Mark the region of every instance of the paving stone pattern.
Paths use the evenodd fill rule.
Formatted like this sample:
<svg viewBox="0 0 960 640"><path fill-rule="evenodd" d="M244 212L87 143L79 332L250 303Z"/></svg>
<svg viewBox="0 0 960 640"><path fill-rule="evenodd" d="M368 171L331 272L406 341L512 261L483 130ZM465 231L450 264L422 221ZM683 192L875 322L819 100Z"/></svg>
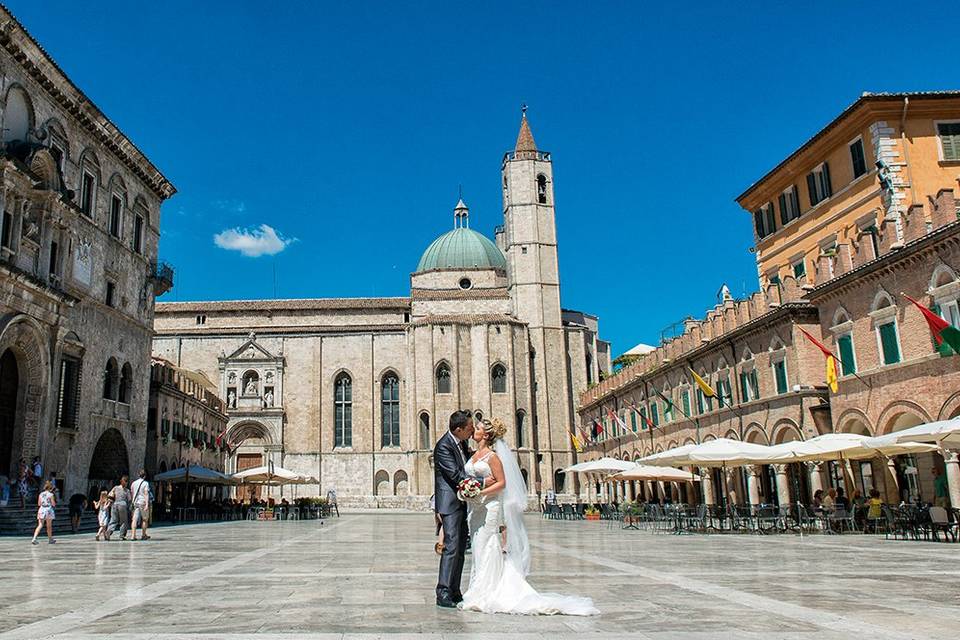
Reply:
<svg viewBox="0 0 960 640"><path fill-rule="evenodd" d="M896 541L870 536L674 536L622 530L603 523L527 520L535 557L531 581L539 590L592 596L603 614L595 618L496 616L439 609L433 604L436 573L432 518L427 514L345 514L325 522L235 522L156 528L153 541L96 543L91 535L63 536L56 545L31 546L26 538L0 538L0 582L6 586L0 609L0 640L39 638L137 640L400 638L404 637L550 639L585 636L599 638L949 638L960 623L957 545Z"/></svg>

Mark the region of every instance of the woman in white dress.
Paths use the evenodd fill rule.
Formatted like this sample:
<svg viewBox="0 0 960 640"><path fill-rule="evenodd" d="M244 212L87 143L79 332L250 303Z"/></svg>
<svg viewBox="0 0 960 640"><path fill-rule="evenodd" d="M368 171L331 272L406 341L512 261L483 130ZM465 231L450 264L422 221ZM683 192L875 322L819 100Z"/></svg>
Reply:
<svg viewBox="0 0 960 640"><path fill-rule="evenodd" d="M506 613L528 615L599 615L590 598L538 592L525 580L530 568L530 551L523 515L527 501L526 488L514 455L503 440L506 428L500 420L479 422L473 436L479 448L464 467L468 475L493 479L481 492L480 498L471 503L469 522L471 538L472 562L469 587L463 595L462 609L491 613Z"/></svg>
<svg viewBox="0 0 960 640"><path fill-rule="evenodd" d="M53 487L52 483L48 481L45 485L42 492L38 495L38 524L33 535L32 544L38 544L37 537L45 524L49 543L51 544L55 543L52 532L52 526L55 515L56 499L53 492Z"/></svg>

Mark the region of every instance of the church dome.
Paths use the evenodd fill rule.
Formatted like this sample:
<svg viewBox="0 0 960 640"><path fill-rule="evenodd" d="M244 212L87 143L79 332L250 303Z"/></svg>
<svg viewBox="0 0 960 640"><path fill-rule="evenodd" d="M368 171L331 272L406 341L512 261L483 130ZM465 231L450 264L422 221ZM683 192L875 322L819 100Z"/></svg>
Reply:
<svg viewBox="0 0 960 640"><path fill-rule="evenodd" d="M455 210L455 222L458 226L434 240L422 255L416 271L421 272L436 269L490 268L506 270L507 266L505 257L499 249L490 239L466 226L467 208L461 200Z"/></svg>

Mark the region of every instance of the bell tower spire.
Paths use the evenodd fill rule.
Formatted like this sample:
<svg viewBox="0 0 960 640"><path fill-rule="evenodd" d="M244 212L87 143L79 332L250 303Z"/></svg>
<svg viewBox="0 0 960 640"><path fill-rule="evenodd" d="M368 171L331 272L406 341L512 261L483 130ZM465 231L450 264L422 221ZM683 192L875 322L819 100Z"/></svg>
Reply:
<svg viewBox="0 0 960 640"><path fill-rule="evenodd" d="M515 159L535 159L537 152L536 144L526 115L527 109L527 104L522 104L521 109L522 115L520 128L515 146Z"/></svg>

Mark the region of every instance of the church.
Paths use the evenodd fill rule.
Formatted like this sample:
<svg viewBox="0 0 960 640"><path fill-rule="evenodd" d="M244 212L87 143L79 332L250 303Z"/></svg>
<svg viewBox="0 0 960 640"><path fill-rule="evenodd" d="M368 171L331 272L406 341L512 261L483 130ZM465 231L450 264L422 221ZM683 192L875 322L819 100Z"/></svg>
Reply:
<svg viewBox="0 0 960 640"><path fill-rule="evenodd" d="M300 488L299 495L323 495L333 488L342 505L423 508L433 491L432 449L454 411L467 408L478 417L498 417L508 424L507 442L515 449L532 500L550 490L562 495L578 491L561 470L576 461L571 435L577 421L577 398L610 368L609 344L600 339L597 317L561 307L551 153L538 150L525 112L514 149L505 154L502 164L503 221L492 240L470 228L470 211L461 198L453 210L453 228L429 244L412 274L408 297L218 301L157 303L153 353L181 367L201 372L217 384L227 407L228 472L271 463L317 479L317 485Z"/></svg>

